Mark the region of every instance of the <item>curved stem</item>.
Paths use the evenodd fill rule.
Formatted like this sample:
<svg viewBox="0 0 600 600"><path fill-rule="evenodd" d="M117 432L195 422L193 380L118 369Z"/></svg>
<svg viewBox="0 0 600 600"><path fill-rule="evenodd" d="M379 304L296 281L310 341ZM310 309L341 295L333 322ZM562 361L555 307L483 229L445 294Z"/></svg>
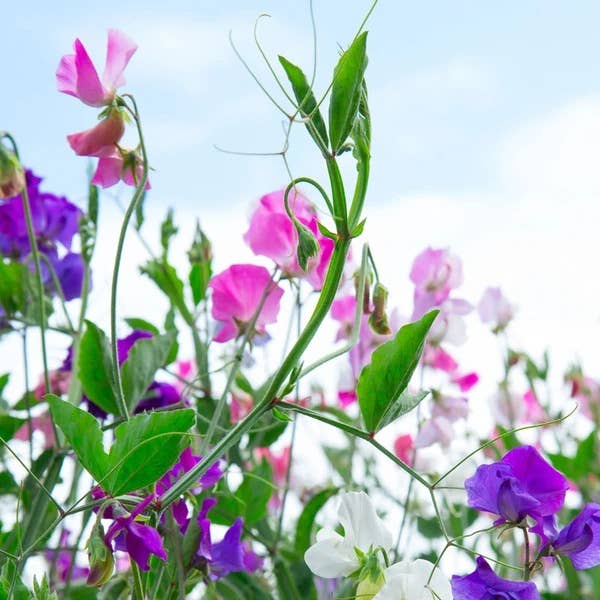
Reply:
<svg viewBox="0 0 600 600"><path fill-rule="evenodd" d="M148 161L140 118L134 98L128 95L134 107L133 115L137 128L142 155L143 165L142 175L137 185L133 196L124 216L117 245L111 288L110 309L110 321L111 345L114 375L117 392L117 405L122 416L129 420L129 412L124 394L119 364L117 330L117 299L118 279L124 243L129 223L138 203L143 196L148 178Z"/></svg>

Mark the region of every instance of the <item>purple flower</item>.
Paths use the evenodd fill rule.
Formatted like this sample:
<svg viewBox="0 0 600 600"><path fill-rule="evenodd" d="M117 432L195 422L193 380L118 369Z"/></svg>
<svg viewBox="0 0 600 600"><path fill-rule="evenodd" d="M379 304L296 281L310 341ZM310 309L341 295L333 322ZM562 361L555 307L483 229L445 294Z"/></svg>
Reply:
<svg viewBox="0 0 600 600"><path fill-rule="evenodd" d="M233 572L244 571L253 572L262 567L263 562L261 558L254 554L241 540L243 522L241 518L236 519L226 532L222 540L216 543L212 543L211 532L211 524L206 515L216 503L215 498L205 498L197 518L200 534L199 546L196 555L196 565L201 570L206 570L213 581L224 577Z"/></svg>
<svg viewBox="0 0 600 600"><path fill-rule="evenodd" d="M88 567L83 567L73 564L73 555L71 551L65 550L48 550L44 553L47 561L54 567L56 575L59 581L64 582L68 579L75 580L87 578L89 571ZM69 545L70 530L64 528L61 532L58 544L59 547L65 547Z"/></svg>
<svg viewBox="0 0 600 600"><path fill-rule="evenodd" d="M52 261L54 269L61 287L63 295L67 301L81 297L84 272L84 263L81 255L73 253L68 253L61 259L56 261Z"/></svg>
<svg viewBox="0 0 600 600"><path fill-rule="evenodd" d="M464 576L453 575L451 582L453 597L458 600L539 600L540 596L535 584L531 582L505 580L496 575L487 563L482 557L478 557L476 571Z"/></svg>
<svg viewBox="0 0 600 600"><path fill-rule="evenodd" d="M568 485L565 477L542 458L538 451L533 446L520 446L510 451L498 462L480 466L472 477L465 481L469 507L496 514L500 517L495 523L518 523L528 516L538 521L559 511L563 504Z"/></svg>
<svg viewBox="0 0 600 600"><path fill-rule="evenodd" d="M574 568L579 570L593 567L600 564L600 504L589 503L584 508L571 522L561 530L556 538L546 548L547 552L556 555L569 556Z"/></svg>
<svg viewBox="0 0 600 600"><path fill-rule="evenodd" d="M136 517L141 514L154 498L153 494L144 499L127 517L117 517L108 529L105 539L107 545L111 548L114 541L114 550L126 551L142 570L149 570L149 558L152 553L162 560L167 560L166 554L159 532L154 528L136 521Z"/></svg>

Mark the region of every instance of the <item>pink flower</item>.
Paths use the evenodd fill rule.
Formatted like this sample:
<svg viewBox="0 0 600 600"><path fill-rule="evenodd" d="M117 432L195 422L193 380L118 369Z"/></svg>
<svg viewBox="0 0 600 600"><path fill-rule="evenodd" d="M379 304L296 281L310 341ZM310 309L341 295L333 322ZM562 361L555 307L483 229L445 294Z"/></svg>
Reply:
<svg viewBox="0 0 600 600"><path fill-rule="evenodd" d="M438 416L425 423L420 430L414 442L414 447L418 449L430 446L438 442L444 448L449 446L454 434L451 421L442 416Z"/></svg>
<svg viewBox="0 0 600 600"><path fill-rule="evenodd" d="M354 321L356 309L356 297L352 295L346 295L335 300L332 304L330 314L332 318L340 323L340 327L336 335L335 341L349 338L351 333Z"/></svg>
<svg viewBox="0 0 600 600"><path fill-rule="evenodd" d="M461 392L467 392L474 386L478 383L479 377L476 372L472 372L464 375L454 375L452 378L452 382L458 386Z"/></svg>
<svg viewBox="0 0 600 600"><path fill-rule="evenodd" d="M278 265L286 277L300 277L305 279L316 289L321 289L334 244L331 239L323 237L318 230L316 213L312 204L302 195L292 190L289 195L290 208L300 223L306 226L315 236L320 247L318 255L309 260L307 272L303 271L297 260L298 234L285 209L284 200L284 190L280 190L261 197L259 204L252 214L248 231L244 235L244 240L255 254L268 257Z"/></svg>
<svg viewBox="0 0 600 600"><path fill-rule="evenodd" d="M79 39L75 39L74 46L75 54L63 56L56 72L57 86L60 91L78 98L86 104L97 107L110 104L114 98L116 89L125 83L123 72L137 48L136 44L124 34L118 30L110 29L108 35L106 62L102 78L100 78L85 48Z"/></svg>
<svg viewBox="0 0 600 600"><path fill-rule="evenodd" d="M77 155L82 156L106 157L114 154L116 150L115 145L121 138L124 132L124 123L122 115L118 110L114 110L108 117L103 119L94 127L85 131L68 135L67 139L71 147Z"/></svg>
<svg viewBox="0 0 600 600"><path fill-rule="evenodd" d="M341 407L345 408L357 401L357 395L355 389L350 389L346 390L338 390L338 401Z"/></svg>
<svg viewBox="0 0 600 600"><path fill-rule="evenodd" d="M548 420L548 416L540 404L533 390L529 389L523 396L523 400L525 405L525 411L524 422L529 423L540 423Z"/></svg>
<svg viewBox="0 0 600 600"><path fill-rule="evenodd" d="M140 180L143 174L143 168L141 158L133 151L122 151L113 146L111 153L100 158L91 183L104 188L114 185L120 180L129 185L136 186L136 181ZM148 179L145 188L147 190L152 188ZM135 168L135 178L133 174Z"/></svg>
<svg viewBox="0 0 600 600"><path fill-rule="evenodd" d="M459 286L463 279L461 262L459 258L451 254L448 249L434 249L429 247L416 257L411 268L410 279L415 285L414 299L415 303L415 312L420 316L432 308L439 305L447 299L451 290Z"/></svg>
<svg viewBox="0 0 600 600"><path fill-rule="evenodd" d="M499 287L488 287L484 292L478 306L478 311L482 321L493 325L493 331L498 332L504 329L514 316L515 307L504 297Z"/></svg>
<svg viewBox="0 0 600 600"><path fill-rule="evenodd" d="M275 484L281 487L285 485L290 458L290 446L286 446L278 453L273 452L270 448L265 447L256 449L256 455L258 458L263 457L269 462L273 470L273 480Z"/></svg>
<svg viewBox="0 0 600 600"><path fill-rule="evenodd" d="M397 437L394 443L394 452L397 457L405 463L409 465L413 464L412 463L413 445L413 437L409 434L405 434Z"/></svg>
<svg viewBox="0 0 600 600"><path fill-rule="evenodd" d="M428 340L431 344L438 345L444 341L448 342L455 345L462 345L466 340L466 326L463 317L472 310L471 304L465 300L459 299L448 299L439 306L440 311L433 324L429 332ZM419 318L423 315L418 314L415 318Z"/></svg>
<svg viewBox="0 0 600 600"><path fill-rule="evenodd" d="M236 388L231 396L230 409L230 420L232 424L234 424L246 417L252 409L253 403L253 397L239 389Z"/></svg>
<svg viewBox="0 0 600 600"><path fill-rule="evenodd" d="M55 440L50 413L47 411L38 416L32 417L31 422L32 431L40 431L44 439L43 449L46 450L55 446ZM29 427L28 423L24 423L17 431L14 436L15 439L25 441L29 441Z"/></svg>
<svg viewBox="0 0 600 600"><path fill-rule="evenodd" d="M434 401L432 411L432 417L434 418L443 417L449 421L454 422L460 419L465 419L468 415L469 411L467 398L463 397L456 397L440 394L434 394Z"/></svg>
<svg viewBox="0 0 600 600"><path fill-rule="evenodd" d="M454 372L458 368L458 364L453 357L449 354L440 346L434 346L428 343L425 347L423 354L423 363L430 367L450 373Z"/></svg>
<svg viewBox="0 0 600 600"><path fill-rule="evenodd" d="M212 317L222 324L212 339L218 342L225 342L241 335L246 331L256 312L260 309L255 325L255 332L265 335L265 325L276 322L283 289L273 282L269 273L266 268L249 264L235 264L211 279L209 286L212 290Z"/></svg>

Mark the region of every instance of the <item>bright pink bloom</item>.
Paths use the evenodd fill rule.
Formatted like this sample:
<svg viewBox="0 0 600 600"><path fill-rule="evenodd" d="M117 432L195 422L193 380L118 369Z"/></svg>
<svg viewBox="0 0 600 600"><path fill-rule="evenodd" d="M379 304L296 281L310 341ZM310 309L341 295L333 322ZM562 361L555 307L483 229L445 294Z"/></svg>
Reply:
<svg viewBox="0 0 600 600"><path fill-rule="evenodd" d="M396 456L406 464L411 465L413 456L413 437L409 434L405 434L397 437L394 443L394 452Z"/></svg>
<svg viewBox="0 0 600 600"><path fill-rule="evenodd" d="M476 372L472 372L464 375L453 375L452 382L458 386L461 392L467 392L478 383L479 377Z"/></svg>
<svg viewBox="0 0 600 600"><path fill-rule="evenodd" d="M74 46L75 54L63 56L60 62L56 73L58 90L78 98L86 104L97 107L110 104L114 97L116 89L125 83L123 72L137 48L136 44L119 30L109 29L108 37L106 63L102 78L100 78L85 48L79 39L75 40Z"/></svg>
<svg viewBox="0 0 600 600"><path fill-rule="evenodd" d="M335 341L349 338L352 330L356 311L356 297L352 295L346 295L335 300L332 304L330 314L332 318L340 323L340 327L336 335Z"/></svg>
<svg viewBox="0 0 600 600"><path fill-rule="evenodd" d="M454 372L458 368L458 364L453 357L449 354L440 346L433 346L430 344L426 344L423 354L423 363L427 366L450 373Z"/></svg>
<svg viewBox="0 0 600 600"><path fill-rule="evenodd" d="M225 342L241 335L245 332L262 303L254 328L260 334L266 334L265 326L276 321L279 310L283 289L273 282L269 273L265 267L248 264L235 264L211 279L209 286L212 290L212 317L222 324L212 339L218 342Z"/></svg>
<svg viewBox="0 0 600 600"><path fill-rule="evenodd" d="M298 236L295 228L285 209L284 200L284 189L262 196L258 206L252 214L248 231L244 235L244 240L255 254L268 257L278 265L286 277L300 277L305 279L316 289L321 289L334 244L331 239L323 237L318 230L316 213L312 204L302 195L292 190L289 195L290 208L300 223L306 226L315 236L320 247L318 255L309 260L306 273L298 264L297 257Z"/></svg>
<svg viewBox="0 0 600 600"><path fill-rule="evenodd" d="M492 324L494 332L498 332L504 329L512 319L514 315L515 308L504 296L499 287L488 287L484 292L478 306L478 312L483 322Z"/></svg>
<svg viewBox="0 0 600 600"><path fill-rule="evenodd" d="M111 115L103 119L94 127L85 131L68 135L67 139L71 147L77 155L82 156L107 157L113 155L116 150L115 145L122 137L125 129L123 118L119 111L115 110Z"/></svg>
<svg viewBox="0 0 600 600"><path fill-rule="evenodd" d="M143 174L143 167L141 161L135 152L126 152L124 156L114 145L111 154L104 156L99 159L97 167L91 182L93 184L105 188L109 187L117 183L121 180L128 185L135 186L136 182L140 180ZM151 188L150 181L147 180L145 188L147 190ZM133 176L133 165L135 165L136 177Z"/></svg>
<svg viewBox="0 0 600 600"><path fill-rule="evenodd" d="M357 395L355 389L351 389L347 390L338 390L338 401L341 407L345 408L357 401Z"/></svg>
<svg viewBox="0 0 600 600"><path fill-rule="evenodd" d="M434 249L429 247L416 257L411 268L410 279L415 285L414 299L415 303L415 314L421 316L430 309L439 305L447 299L451 290L459 286L463 280L461 260L456 256L451 254L448 249Z"/></svg>

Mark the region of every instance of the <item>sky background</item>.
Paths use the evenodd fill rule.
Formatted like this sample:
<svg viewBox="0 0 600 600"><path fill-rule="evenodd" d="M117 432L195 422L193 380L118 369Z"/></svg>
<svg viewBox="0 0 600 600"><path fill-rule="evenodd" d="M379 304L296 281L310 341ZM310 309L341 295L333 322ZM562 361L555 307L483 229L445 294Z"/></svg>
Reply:
<svg viewBox="0 0 600 600"><path fill-rule="evenodd" d="M391 302L409 314L413 295L408 275L413 257L427 246L449 247L463 259L465 282L459 294L476 304L486 285L500 285L520 309L511 331L512 344L539 353L550 346L559 371L578 358L591 375L600 375L600 280L597 267L600 182L600 38L597 34L600 3L542 1L489 3L466 1L413 3L381 0L370 20L368 81L373 122L372 177L367 202L365 239L371 243L383 280L391 290ZM312 40L308 2L248 0L168 2L15 2L3 8L4 88L0 98L0 127L9 129L17 139L25 163L46 178L46 188L82 204L85 195L86 161L72 153L64 136L93 125L95 110L56 91L54 74L61 55L71 52L73 40L79 36L100 68L104 62L107 27L121 28L140 45L126 72L126 90L136 96L144 124L153 172L144 235L155 243L157 224L172 205L181 229L173 254L174 263L183 264L196 217L214 241L217 271L234 262L255 260L241 240L252 206L261 195L286 185L287 175L280 157L242 157L218 152L213 146L248 152L274 152L283 147L282 116L257 87L228 46L229 30L245 58L268 88L283 102L253 43L253 26L259 13L272 14L259 23L259 36L275 65L278 52L311 72ZM318 38L316 90L326 89L339 48L349 43L370 3L362 1L314 0ZM96 295L91 307L91 317L105 324L108 318L108 286L119 214L113 196L127 201L129 190L122 187L103 196L100 244L93 271ZM164 306L137 272L136 264L145 257L143 248L131 234L121 280L120 315L156 318ZM321 160L300 126L292 133L289 160L294 177L304 175L324 180ZM481 355L496 352L495 342L472 317L469 342L459 352L466 369L486 370ZM481 396L494 386L498 373L492 367L482 376ZM16 341L0 345L0 354L8 357ZM58 343L53 360L59 362L64 351ZM351 178L353 167L348 160L344 172Z"/></svg>

